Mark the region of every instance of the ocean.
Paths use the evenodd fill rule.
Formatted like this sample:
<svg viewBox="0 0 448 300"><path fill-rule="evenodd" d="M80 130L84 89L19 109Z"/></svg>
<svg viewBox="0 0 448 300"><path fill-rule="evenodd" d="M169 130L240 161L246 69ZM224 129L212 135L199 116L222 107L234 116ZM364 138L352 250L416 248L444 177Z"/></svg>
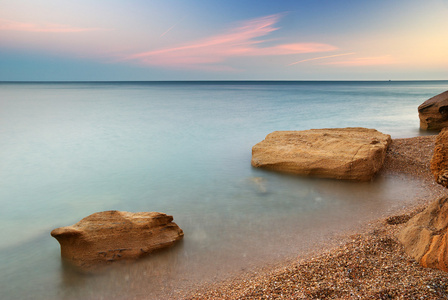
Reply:
<svg viewBox="0 0 448 300"><path fill-rule="evenodd" d="M350 228L354 228L405 205L422 190L418 180L401 176L380 176L370 183L360 183L300 177L251 168L251 147L274 130L303 130L316 128L355 127L374 128L395 138L404 138L427 134L420 131L417 107L427 99L448 89L448 81L358 82L266 81L206 82L58 82L0 83L0 268L0 292L3 299L154 299L174 297L173 293L286 259L291 259L326 243L334 236ZM135 263L111 267L105 272L95 275L78 274L61 263L59 243L49 235L52 229L73 224L92 213L106 210L139 211L158 211L173 215L175 221L185 232L184 240L176 246Z"/></svg>

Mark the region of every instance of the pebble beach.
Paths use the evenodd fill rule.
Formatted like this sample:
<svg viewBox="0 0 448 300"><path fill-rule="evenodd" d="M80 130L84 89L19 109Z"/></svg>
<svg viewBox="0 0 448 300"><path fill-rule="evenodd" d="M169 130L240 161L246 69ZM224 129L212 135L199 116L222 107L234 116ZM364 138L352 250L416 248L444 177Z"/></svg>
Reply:
<svg viewBox="0 0 448 300"><path fill-rule="evenodd" d="M395 235L412 216L420 212L431 202L448 193L448 191L434 182L429 167L436 135L403 139L394 139L388 150L385 162L382 170L383 174L399 174L420 179L425 188L424 196L418 196L408 205L360 228L355 232L349 232L321 249L274 267L269 267L233 277L227 280L203 286L188 295L178 295L174 298L191 299L448 299L448 273L435 269L423 268L404 252Z"/></svg>

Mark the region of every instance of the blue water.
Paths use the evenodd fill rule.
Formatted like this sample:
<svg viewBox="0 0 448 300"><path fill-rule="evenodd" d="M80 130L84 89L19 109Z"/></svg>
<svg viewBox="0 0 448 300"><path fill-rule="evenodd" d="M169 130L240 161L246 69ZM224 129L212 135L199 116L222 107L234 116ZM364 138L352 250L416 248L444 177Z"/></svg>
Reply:
<svg viewBox="0 0 448 300"><path fill-rule="evenodd" d="M357 126L377 129L395 138L412 137L420 134L417 107L427 99L448 89L448 81L423 81L419 82L174 82L0 83L0 272L1 299L88 299L157 298L181 289L262 263L295 255L312 244L326 239L329 232L341 230L399 206L419 191L419 184L408 184L412 179L381 177L371 183L353 183L295 177L254 169L250 165L251 147L272 131ZM61 265L58 243L49 234L52 229L73 224L91 213L112 209L130 211L158 211L170 214L185 232L185 239L181 244L166 252L128 266L112 268L105 274L87 277L72 272Z"/></svg>

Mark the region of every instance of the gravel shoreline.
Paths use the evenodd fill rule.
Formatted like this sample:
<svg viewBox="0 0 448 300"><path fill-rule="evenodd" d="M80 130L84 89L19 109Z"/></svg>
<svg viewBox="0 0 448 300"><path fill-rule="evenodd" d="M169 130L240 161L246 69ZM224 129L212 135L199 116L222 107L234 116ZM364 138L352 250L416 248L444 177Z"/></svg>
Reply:
<svg viewBox="0 0 448 300"><path fill-rule="evenodd" d="M396 233L410 217L421 211L429 203L446 194L445 190L434 182L429 167L436 136L423 136L407 139L394 139L388 150L382 174L403 174L421 179L426 189L425 198L415 198L412 204L394 215L372 222L355 234L348 235L348 242L326 251L322 251L313 256L302 258L293 262L285 262L281 267L255 271L221 282L207 285L186 296L175 297L186 299L448 299L448 273L441 271L422 267L405 253L395 237Z"/></svg>

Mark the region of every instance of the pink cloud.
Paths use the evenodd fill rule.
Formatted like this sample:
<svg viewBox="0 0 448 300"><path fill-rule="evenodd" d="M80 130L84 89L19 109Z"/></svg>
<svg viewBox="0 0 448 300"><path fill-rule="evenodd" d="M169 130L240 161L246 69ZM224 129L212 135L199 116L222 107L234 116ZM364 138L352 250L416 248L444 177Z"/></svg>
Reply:
<svg viewBox="0 0 448 300"><path fill-rule="evenodd" d="M338 49L331 45L319 43L298 43L282 44L266 47L261 46L268 40L255 40L280 29L274 26L279 20L282 14L275 14L247 21L232 29L225 33L213 36L176 47L157 50L134 54L124 58L130 60L135 60L142 64L166 67L183 68L197 68L200 64L202 69L208 67L215 69L217 64L223 63L226 59L234 57L259 56L272 56L331 51Z"/></svg>
<svg viewBox="0 0 448 300"><path fill-rule="evenodd" d="M320 64L328 65L349 66L366 66L385 65L394 64L398 62L390 55L386 55L384 56L370 57L356 58L349 60L322 63Z"/></svg>
<svg viewBox="0 0 448 300"><path fill-rule="evenodd" d="M0 19L0 30L15 31L38 32L44 33L48 32L59 33L70 33L90 31L103 30L99 28L84 28L68 26L68 25L48 23L42 24L29 23L19 22L14 21L5 19Z"/></svg>

